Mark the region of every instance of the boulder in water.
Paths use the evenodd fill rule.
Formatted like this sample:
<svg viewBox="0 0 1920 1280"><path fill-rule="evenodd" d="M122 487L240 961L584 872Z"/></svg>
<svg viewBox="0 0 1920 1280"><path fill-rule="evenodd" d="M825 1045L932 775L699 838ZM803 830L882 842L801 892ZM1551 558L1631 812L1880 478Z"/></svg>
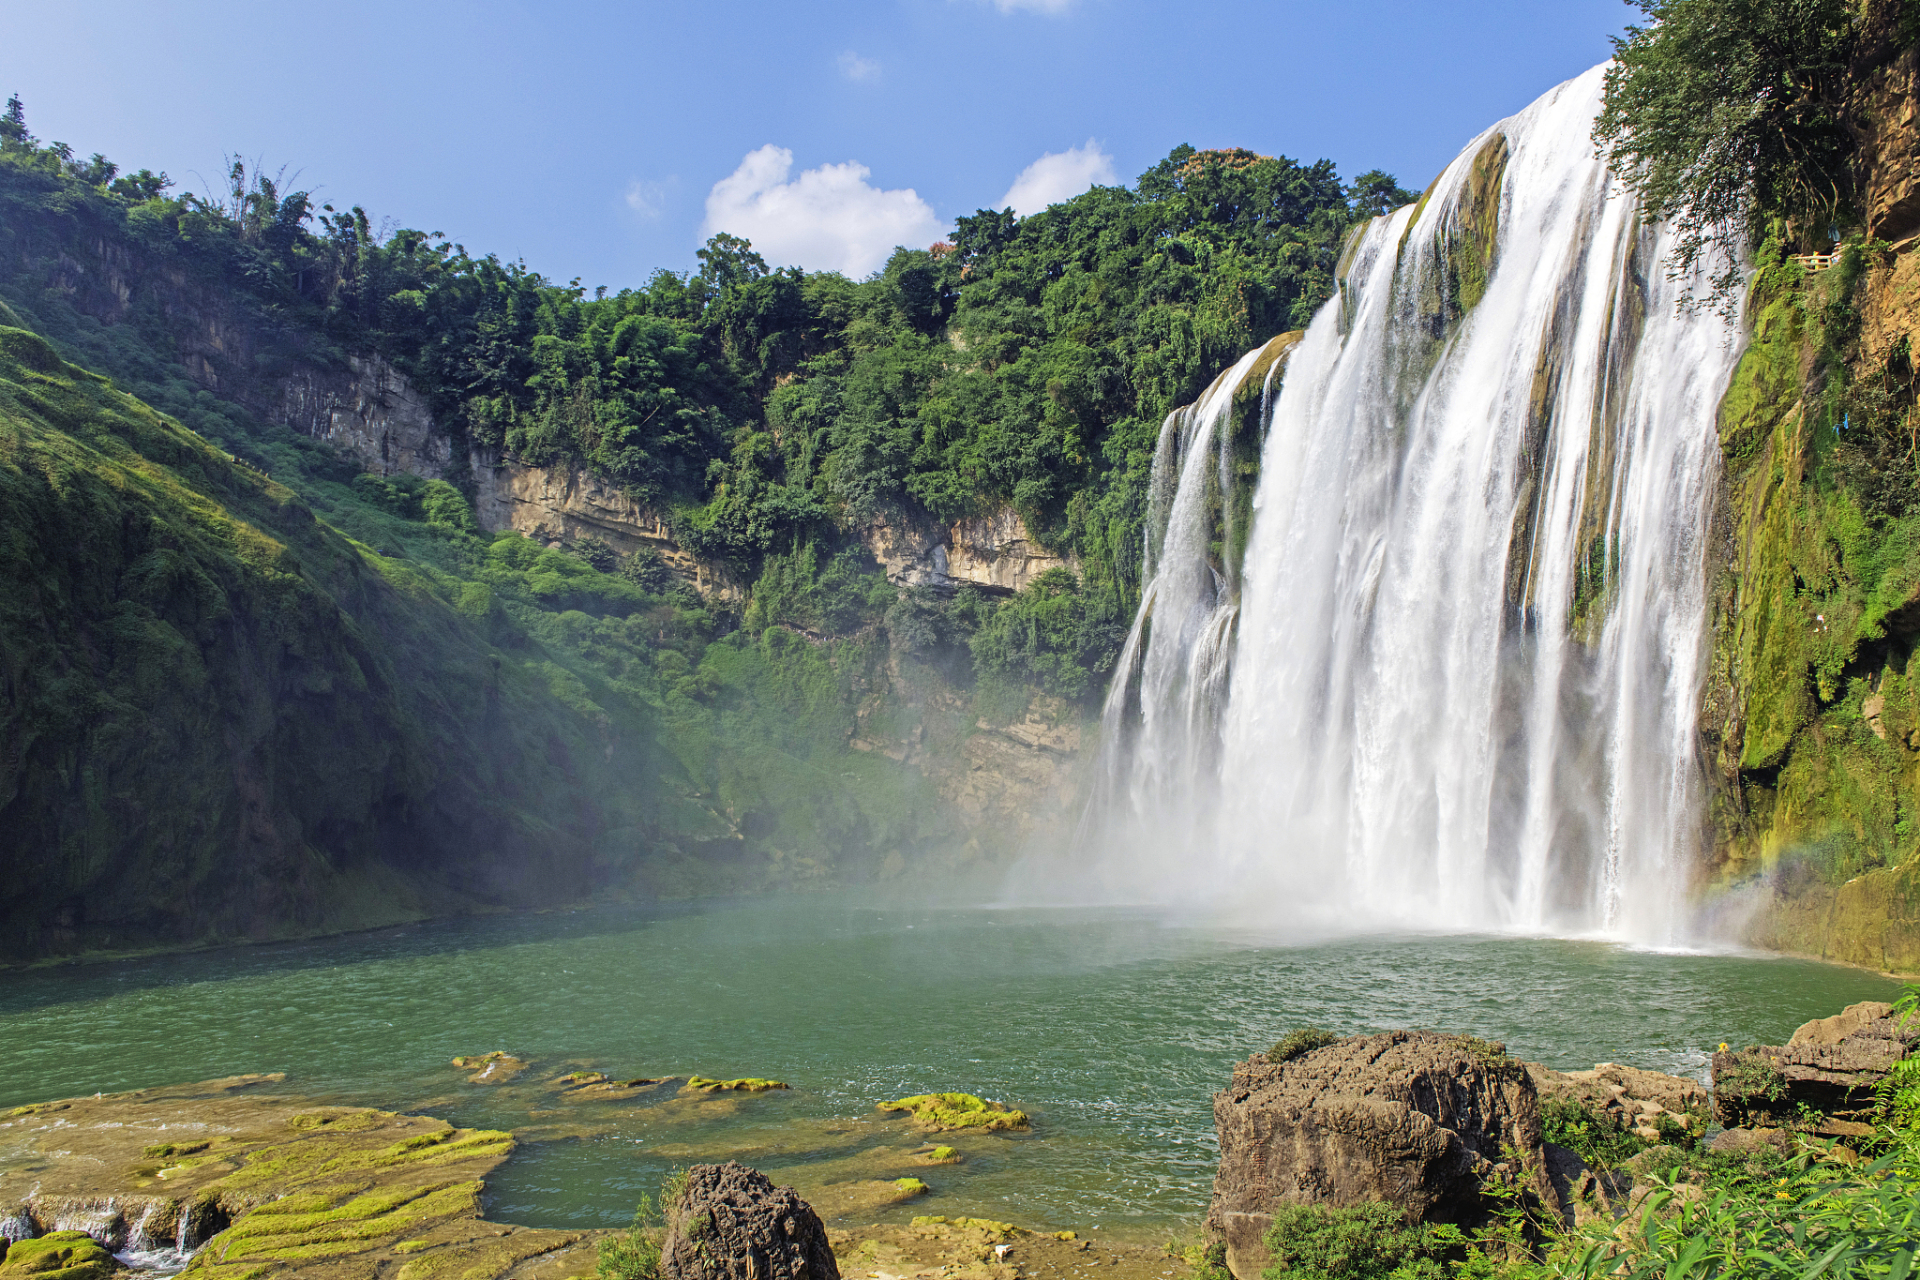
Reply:
<svg viewBox="0 0 1920 1280"><path fill-rule="evenodd" d="M752 1093L790 1089L789 1085L782 1081L752 1077L723 1080L691 1075L683 1087L685 1091L710 1093L725 1092L743 1092Z"/></svg>
<svg viewBox="0 0 1920 1280"><path fill-rule="evenodd" d="M997 1130L1030 1129L1030 1120L1025 1112L1002 1103L986 1100L972 1094L948 1092L912 1096L880 1104L878 1108L883 1111L907 1111L920 1128L933 1132L968 1129Z"/></svg>
<svg viewBox="0 0 1920 1280"><path fill-rule="evenodd" d="M1507 1056L1502 1046L1464 1036L1398 1031L1343 1039L1276 1064L1262 1054L1236 1066L1230 1086L1214 1096L1221 1157L1206 1225L1225 1242L1228 1267L1241 1280L1255 1280L1268 1261L1264 1238L1278 1206L1304 1203L1341 1207L1373 1200L1397 1204L1413 1218L1478 1226L1490 1213L1483 1186L1502 1179L1544 1205L1559 1206L1546 1172L1537 1095L1525 1065Z"/></svg>
<svg viewBox="0 0 1920 1280"><path fill-rule="evenodd" d="M840 1280L837 1264L824 1227L815 1211L790 1187L775 1187L763 1173L735 1162L718 1165L695 1165L688 1170L686 1186L668 1208L667 1234L662 1246L661 1273L663 1280Z"/></svg>
<svg viewBox="0 0 1920 1280"><path fill-rule="evenodd" d="M528 1069L529 1063L502 1050L497 1050L484 1054L455 1057L451 1060L454 1067L471 1072L469 1083L495 1084L507 1083Z"/></svg>

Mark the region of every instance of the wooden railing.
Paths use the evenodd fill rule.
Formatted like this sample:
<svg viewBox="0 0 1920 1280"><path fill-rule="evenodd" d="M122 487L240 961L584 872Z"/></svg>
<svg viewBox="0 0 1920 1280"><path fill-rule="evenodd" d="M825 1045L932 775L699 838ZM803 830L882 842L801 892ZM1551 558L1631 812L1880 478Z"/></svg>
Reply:
<svg viewBox="0 0 1920 1280"><path fill-rule="evenodd" d="M1838 252L1832 253L1818 253L1790 255L1788 260L1801 265L1811 272L1823 271L1832 267L1840 256Z"/></svg>

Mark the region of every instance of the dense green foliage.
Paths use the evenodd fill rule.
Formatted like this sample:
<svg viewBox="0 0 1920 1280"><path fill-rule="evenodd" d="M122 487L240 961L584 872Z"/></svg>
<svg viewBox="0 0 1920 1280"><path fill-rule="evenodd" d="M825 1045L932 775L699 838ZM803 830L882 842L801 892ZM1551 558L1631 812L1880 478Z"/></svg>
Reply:
<svg viewBox="0 0 1920 1280"><path fill-rule="evenodd" d="M437 232L379 231L361 208L340 212L235 161L222 196L169 195L165 174L119 178L112 164L34 140L16 103L0 145L0 261L27 275L79 241L114 242L202 284L241 294L284 340L222 376L243 384L290 360L339 364L348 353L378 352L402 369L464 442L503 450L533 465L578 463L664 511L680 544L749 580L811 543L825 567L861 523L951 520L1012 506L1044 544L1079 559L1081 584L1049 583L975 652L997 678L1080 696L1098 687L1135 600L1145 483L1160 422L1248 347L1305 321L1332 292L1335 258L1350 224L1412 197L1382 173L1343 186L1330 165L1181 146L1129 188L1098 188L1027 219L988 210L960 220L952 242L901 250L870 280L768 267L744 240L715 236L692 274L658 273L643 287L610 293L554 284L520 265L472 255ZM70 341L129 345L91 321L120 306L64 279L33 311L76 310ZM126 382L136 363L151 386L187 382L181 368L160 369L150 332L145 352L92 362ZM190 384L157 406L178 414L205 391ZM121 329L151 309L136 297Z"/></svg>
<svg viewBox="0 0 1920 1280"><path fill-rule="evenodd" d="M1264 1280L1442 1280L1450 1273L1445 1263L1449 1252L1459 1253L1465 1239L1457 1228L1410 1221L1400 1207L1382 1202L1366 1202L1342 1208L1313 1205L1278 1205L1265 1239L1272 1261L1262 1274Z"/></svg>
<svg viewBox="0 0 1920 1280"><path fill-rule="evenodd" d="M1520 1280L1612 1276L1627 1280L1710 1280L1717 1277L1749 1277L1753 1280L1800 1280L1820 1276L1905 1280L1920 1253L1920 1133L1908 1129L1887 1131L1883 1154L1866 1161L1835 1156L1831 1144L1808 1142L1795 1157L1780 1160L1684 1155L1664 1147L1665 1163L1651 1162L1644 1173L1653 1190L1619 1225L1605 1217L1578 1231L1555 1231L1541 1260L1502 1264L1490 1258L1479 1272Z"/></svg>
<svg viewBox="0 0 1920 1280"><path fill-rule="evenodd" d="M948 839L926 778L883 758L846 753L856 687L884 657L883 602L859 596L840 619L858 638L819 646L783 628L732 632L689 590L629 560L618 575L516 535L478 536L467 500L445 482L361 475L328 447L219 403L197 421L231 427L256 463L242 461L59 358L40 338L15 328L0 335L0 669L5 681L0 821L23 856L0 903L6 955L357 927L497 902L540 903L603 892L684 895L860 875L883 855Z"/></svg>
<svg viewBox="0 0 1920 1280"><path fill-rule="evenodd" d="M1616 168L1627 176L1651 214L1671 220L1681 234L1679 265L1691 266L1710 243L1726 251L1715 284L1725 290L1739 284L1741 258L1769 217L1796 216L1821 235L1848 204L1852 142L1844 123L1848 63L1856 36L1857 7L1846 0L1633 0L1654 21L1615 39L1616 60L1607 73L1605 103L1594 132Z"/></svg>

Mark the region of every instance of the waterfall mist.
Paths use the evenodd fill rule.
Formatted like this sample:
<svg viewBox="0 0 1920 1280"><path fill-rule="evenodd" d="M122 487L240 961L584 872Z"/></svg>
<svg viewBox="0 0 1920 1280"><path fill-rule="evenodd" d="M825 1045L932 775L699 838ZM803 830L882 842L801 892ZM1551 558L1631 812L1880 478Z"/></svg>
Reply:
<svg viewBox="0 0 1920 1280"><path fill-rule="evenodd" d="M1678 306L1693 282L1668 277L1666 232L1641 220L1632 195L1598 158L1590 137L1604 70L1597 67L1473 140L1418 204L1371 222L1345 252L1339 290L1306 332L1249 353L1196 403L1168 418L1156 454L1141 606L1109 694L1096 790L1068 867L1025 868L1032 890L1069 883L1090 896L1212 905L1249 920L1319 929L1504 929L1603 934L1659 943L1680 939L1701 827L1695 721L1705 645L1705 553L1719 472L1716 409L1738 355L1738 323L1709 309ZM1235 493L1235 449L1260 450L1250 526Z"/></svg>

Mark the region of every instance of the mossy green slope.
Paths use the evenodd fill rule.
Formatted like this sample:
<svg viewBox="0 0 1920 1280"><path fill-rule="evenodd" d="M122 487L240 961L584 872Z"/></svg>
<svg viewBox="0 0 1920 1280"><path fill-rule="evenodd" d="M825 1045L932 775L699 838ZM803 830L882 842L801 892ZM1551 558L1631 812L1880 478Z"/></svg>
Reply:
<svg viewBox="0 0 1920 1280"><path fill-rule="evenodd" d="M33 333L0 329L0 664L0 816L11 874L0 907L0 948L16 954L63 942L112 946L375 923L513 891L537 898L585 887L557 855L590 840L599 815L577 761L613 748L587 719L503 665L483 634L413 572L325 528L292 492L58 356Z"/></svg>
<svg viewBox="0 0 1920 1280"><path fill-rule="evenodd" d="M1723 403L1719 428L1728 470L1726 524L1730 551L1721 582L1703 727L1715 766L1714 825L1719 880L1725 885L1765 885L1756 941L1878 968L1920 970L1920 896L1913 888L1920 834L1914 802L1920 787L1920 706L1912 657L1920 632L1920 479L1911 456L1898 457L1912 405L1879 403L1873 393L1894 355L1859 342L1862 309L1880 307L1896 262L1882 250L1855 245L1834 270L1812 276L1771 243L1763 248L1748 307L1753 337Z"/></svg>

